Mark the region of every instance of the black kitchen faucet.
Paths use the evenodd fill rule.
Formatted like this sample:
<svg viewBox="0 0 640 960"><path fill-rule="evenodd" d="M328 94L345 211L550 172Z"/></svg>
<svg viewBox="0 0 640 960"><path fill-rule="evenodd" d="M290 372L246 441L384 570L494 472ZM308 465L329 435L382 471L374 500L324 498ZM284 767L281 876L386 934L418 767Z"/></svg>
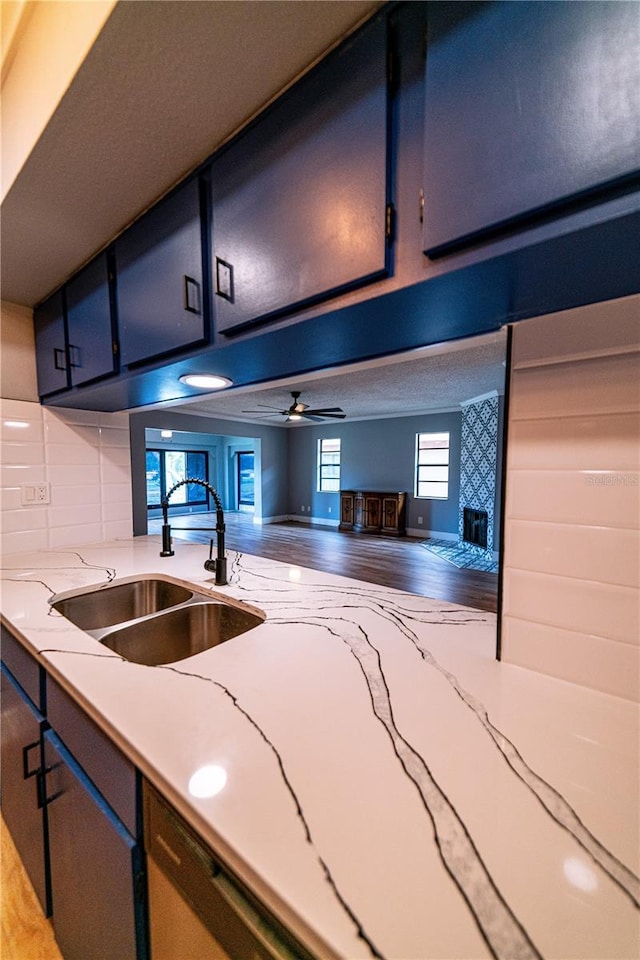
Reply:
<svg viewBox="0 0 640 960"><path fill-rule="evenodd" d="M224 537L225 530L224 515L221 501L215 489L206 481L196 478L187 478L176 483L167 493L161 502L163 514L161 557L173 556L171 533L171 528L168 519L168 513L169 501L174 492L183 485L194 484L205 487L213 498L216 506L217 557L213 560L213 539L211 539L209 558L205 561L204 566L207 571L215 571L215 585L227 585L227 566ZM177 527L173 529L206 531L211 528L191 527Z"/></svg>

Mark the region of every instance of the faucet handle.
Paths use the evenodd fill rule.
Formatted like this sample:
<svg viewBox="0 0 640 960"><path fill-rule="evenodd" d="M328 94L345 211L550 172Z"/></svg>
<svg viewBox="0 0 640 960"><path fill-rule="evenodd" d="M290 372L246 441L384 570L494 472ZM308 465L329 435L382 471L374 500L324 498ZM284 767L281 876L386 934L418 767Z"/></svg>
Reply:
<svg viewBox="0 0 640 960"><path fill-rule="evenodd" d="M165 522L162 526L162 550L160 554L161 557L167 557L174 556L174 552L172 548L171 532L169 524Z"/></svg>
<svg viewBox="0 0 640 960"><path fill-rule="evenodd" d="M205 561L204 565L204 569L210 572L216 572L216 561L213 557L213 544L214 542L212 538L210 541L210 549L209 558Z"/></svg>

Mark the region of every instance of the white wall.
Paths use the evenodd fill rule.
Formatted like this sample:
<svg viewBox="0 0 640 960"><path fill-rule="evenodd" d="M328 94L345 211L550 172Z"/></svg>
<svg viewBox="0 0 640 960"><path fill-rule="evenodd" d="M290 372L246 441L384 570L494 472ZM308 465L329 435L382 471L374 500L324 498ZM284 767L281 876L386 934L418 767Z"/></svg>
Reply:
<svg viewBox="0 0 640 960"><path fill-rule="evenodd" d="M640 297L630 297L515 324L513 331L513 353L507 458L502 645L503 660L629 699L640 699L640 448Z"/></svg>
<svg viewBox="0 0 640 960"><path fill-rule="evenodd" d="M2 397L19 400L38 401L35 356L35 346L33 324L33 313L30 308L2 300L0 313L0 389Z"/></svg>
<svg viewBox="0 0 640 960"><path fill-rule="evenodd" d="M129 417L126 413L109 414L42 407L37 401L34 348L31 311L3 301L0 316L0 341L2 361L0 412L0 554L5 555L32 549L55 548L132 535L131 481ZM51 504L24 506L21 502L21 484L49 481L51 491Z"/></svg>

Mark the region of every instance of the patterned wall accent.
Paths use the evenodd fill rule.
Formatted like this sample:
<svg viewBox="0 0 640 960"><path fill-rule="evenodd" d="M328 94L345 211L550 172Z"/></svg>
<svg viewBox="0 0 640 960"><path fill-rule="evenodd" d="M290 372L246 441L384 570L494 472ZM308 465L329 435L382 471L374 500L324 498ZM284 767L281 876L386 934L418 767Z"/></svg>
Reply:
<svg viewBox="0 0 640 960"><path fill-rule="evenodd" d="M463 510L464 506L479 510L484 510L488 513L487 550L493 552L494 534L494 513L496 482L499 399L497 395L462 406L462 422L459 511L459 540L463 538ZM487 552L475 545L465 544L465 548L483 554Z"/></svg>

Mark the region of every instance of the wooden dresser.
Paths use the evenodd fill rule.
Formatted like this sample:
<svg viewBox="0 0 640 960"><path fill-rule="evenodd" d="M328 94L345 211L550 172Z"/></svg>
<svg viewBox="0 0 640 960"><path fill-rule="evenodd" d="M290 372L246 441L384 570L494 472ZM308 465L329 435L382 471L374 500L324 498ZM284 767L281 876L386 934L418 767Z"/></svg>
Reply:
<svg viewBox="0 0 640 960"><path fill-rule="evenodd" d="M406 506L406 492L386 492L341 490L340 495L340 530L399 536L404 536L406 532L405 510Z"/></svg>

